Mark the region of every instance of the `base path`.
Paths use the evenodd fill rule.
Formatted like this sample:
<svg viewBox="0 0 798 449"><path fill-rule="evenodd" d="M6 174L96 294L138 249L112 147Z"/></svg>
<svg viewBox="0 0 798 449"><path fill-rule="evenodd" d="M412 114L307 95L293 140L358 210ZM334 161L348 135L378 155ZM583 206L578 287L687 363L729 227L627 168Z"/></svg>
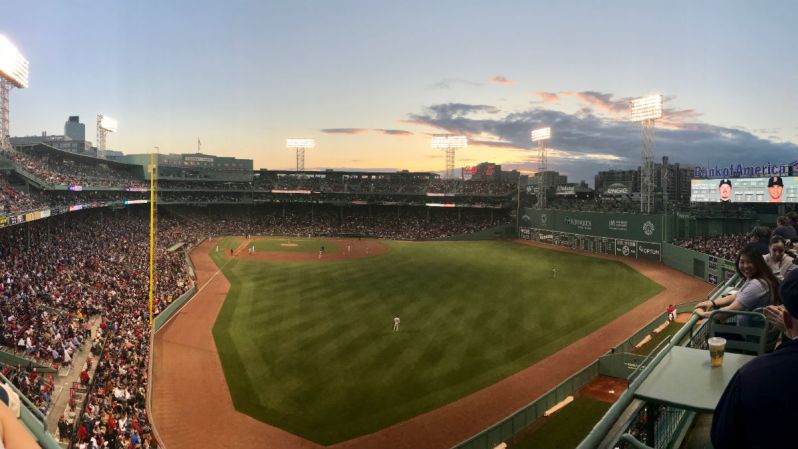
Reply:
<svg viewBox="0 0 798 449"><path fill-rule="evenodd" d="M211 331L230 285L207 254L214 244L205 242L191 254L200 287L196 295L155 337L153 377L153 419L166 449L223 448L256 447L274 449L318 448L322 446L254 419L234 409ZM617 345L664 311L667 305L704 297L714 286L658 263L618 257L579 253L623 262L664 287L663 291L599 329L529 367L473 394L436 409L370 434L330 446L336 449L447 449L487 428L537 398ZM560 247L519 240L519 243L567 252L576 252Z"/></svg>

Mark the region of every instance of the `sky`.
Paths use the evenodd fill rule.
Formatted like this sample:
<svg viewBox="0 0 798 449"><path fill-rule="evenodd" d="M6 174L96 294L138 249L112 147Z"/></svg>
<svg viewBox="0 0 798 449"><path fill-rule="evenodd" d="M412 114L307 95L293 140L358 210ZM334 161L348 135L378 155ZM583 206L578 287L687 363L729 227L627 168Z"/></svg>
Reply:
<svg viewBox="0 0 798 449"><path fill-rule="evenodd" d="M707 166L782 164L798 160L798 1L561 1L304 1L176 1L4 0L0 29L30 61L30 88L11 91L10 135L61 134L68 115L79 115L87 128L87 139L95 141L95 117L99 112L118 119L120 129L109 137L108 147L130 153L148 152L157 145L163 153L195 153L200 138L204 153L253 159L255 168L293 169L294 153L284 147L286 137L316 138L316 147L306 153L306 168L443 171L446 155L430 146L430 135L445 133L469 135L469 148L457 151L457 168L490 161L531 174L538 169L537 153L529 139L530 129L551 126L548 167L568 175L570 181L591 180L599 170L638 167L641 148L640 126L630 121L629 99L659 92L665 97L664 117L656 123L655 160L667 155L671 162Z"/></svg>

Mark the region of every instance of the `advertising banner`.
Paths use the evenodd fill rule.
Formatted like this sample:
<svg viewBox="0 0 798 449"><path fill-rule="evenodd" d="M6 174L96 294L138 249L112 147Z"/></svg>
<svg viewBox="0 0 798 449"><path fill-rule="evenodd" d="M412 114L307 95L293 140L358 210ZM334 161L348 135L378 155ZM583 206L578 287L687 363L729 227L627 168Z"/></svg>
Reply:
<svg viewBox="0 0 798 449"><path fill-rule="evenodd" d="M589 235L566 233L544 229L526 228L522 227L519 232L522 238L571 248L586 252L606 254L647 260L662 261L662 248L660 243L643 242L634 240L605 238Z"/></svg>
<svg viewBox="0 0 798 449"><path fill-rule="evenodd" d="M638 242L637 247L637 258L641 259L653 260L660 261L662 256L661 251L661 245L652 243L642 242Z"/></svg>
<svg viewBox="0 0 798 449"><path fill-rule="evenodd" d="M612 238L659 243L663 242L663 215L569 211L548 209L532 209L528 208L523 210L519 225L541 229L550 229L562 232Z"/></svg>

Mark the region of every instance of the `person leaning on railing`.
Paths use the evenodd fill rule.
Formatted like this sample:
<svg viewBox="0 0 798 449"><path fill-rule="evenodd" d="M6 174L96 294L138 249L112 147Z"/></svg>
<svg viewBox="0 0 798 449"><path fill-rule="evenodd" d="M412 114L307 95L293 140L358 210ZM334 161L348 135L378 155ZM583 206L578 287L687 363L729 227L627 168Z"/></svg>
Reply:
<svg viewBox="0 0 798 449"><path fill-rule="evenodd" d="M798 408L794 405L798 394L798 312L798 271L791 271L781 286L780 295L785 307L780 318L788 337L775 352L754 358L737 372L727 386L715 410L711 430L711 439L714 449L743 449L796 448L795 424L798 420Z"/></svg>
<svg viewBox="0 0 798 449"><path fill-rule="evenodd" d="M737 292L716 299L703 301L697 304L693 312L706 319L712 310L750 311L771 305L780 305L778 290L779 282L758 252L757 247L750 243L744 247L737 257L736 266L738 275L745 280L743 284ZM750 316L737 315L737 326L750 326ZM728 316L723 314L716 314L715 318L720 320Z"/></svg>

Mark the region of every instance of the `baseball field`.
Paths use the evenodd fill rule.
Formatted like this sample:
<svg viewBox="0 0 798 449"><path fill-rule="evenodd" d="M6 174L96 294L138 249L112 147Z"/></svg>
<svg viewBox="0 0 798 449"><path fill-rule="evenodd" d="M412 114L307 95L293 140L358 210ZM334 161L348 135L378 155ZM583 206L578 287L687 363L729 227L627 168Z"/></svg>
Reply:
<svg viewBox="0 0 798 449"><path fill-rule="evenodd" d="M370 433L464 397L527 367L597 329L662 290L660 286L623 263L505 242L406 242L297 239L257 239L247 244L243 238L224 238L210 255L232 285L212 330L234 405L239 411L317 443L327 445ZM396 314L402 319L399 332L391 330ZM255 255L245 250L254 243ZM228 252L238 247L235 258ZM322 244L327 252L318 256Z"/></svg>

